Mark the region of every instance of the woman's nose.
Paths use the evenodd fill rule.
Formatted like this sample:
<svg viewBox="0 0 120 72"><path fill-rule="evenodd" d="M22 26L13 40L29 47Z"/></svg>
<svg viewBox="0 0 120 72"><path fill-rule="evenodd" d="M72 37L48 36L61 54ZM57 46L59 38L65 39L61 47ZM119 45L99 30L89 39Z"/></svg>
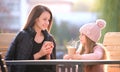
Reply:
<svg viewBox="0 0 120 72"><path fill-rule="evenodd" d="M46 24L49 25L49 21L46 21Z"/></svg>

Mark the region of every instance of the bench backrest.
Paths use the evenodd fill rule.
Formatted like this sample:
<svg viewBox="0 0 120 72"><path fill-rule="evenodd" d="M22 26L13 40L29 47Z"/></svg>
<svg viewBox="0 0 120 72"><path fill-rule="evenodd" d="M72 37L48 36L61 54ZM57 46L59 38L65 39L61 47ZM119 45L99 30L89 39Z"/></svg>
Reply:
<svg viewBox="0 0 120 72"><path fill-rule="evenodd" d="M107 52L108 60L120 60L120 32L109 32L105 34L103 44L105 47L107 51L106 54ZM107 70L107 72L120 72L120 65L116 64L118 65L112 64L114 65L108 65Z"/></svg>
<svg viewBox="0 0 120 72"><path fill-rule="evenodd" d="M109 32L105 34L104 38L103 45L106 47L108 56L110 60L120 60L120 32Z"/></svg>
<svg viewBox="0 0 120 72"><path fill-rule="evenodd" d="M15 33L0 33L0 52L2 52L3 56L4 57L8 48L10 45L10 44L15 36L17 34Z"/></svg>

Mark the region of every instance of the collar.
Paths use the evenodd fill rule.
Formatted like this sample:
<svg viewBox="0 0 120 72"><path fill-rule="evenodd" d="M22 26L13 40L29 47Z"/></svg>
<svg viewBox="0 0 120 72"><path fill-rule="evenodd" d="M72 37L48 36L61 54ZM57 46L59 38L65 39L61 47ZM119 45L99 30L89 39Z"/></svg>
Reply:
<svg viewBox="0 0 120 72"><path fill-rule="evenodd" d="M33 37L35 37L36 33L34 29L31 27L29 27L25 30Z"/></svg>

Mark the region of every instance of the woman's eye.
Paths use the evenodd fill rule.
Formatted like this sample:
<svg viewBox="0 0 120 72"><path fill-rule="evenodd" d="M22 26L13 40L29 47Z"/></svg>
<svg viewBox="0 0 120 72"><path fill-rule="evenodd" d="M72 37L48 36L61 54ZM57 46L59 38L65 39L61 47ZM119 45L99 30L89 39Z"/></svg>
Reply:
<svg viewBox="0 0 120 72"><path fill-rule="evenodd" d="M48 19L44 19L42 20L46 20Z"/></svg>
<svg viewBox="0 0 120 72"><path fill-rule="evenodd" d="M44 19L42 20L49 21L48 19Z"/></svg>

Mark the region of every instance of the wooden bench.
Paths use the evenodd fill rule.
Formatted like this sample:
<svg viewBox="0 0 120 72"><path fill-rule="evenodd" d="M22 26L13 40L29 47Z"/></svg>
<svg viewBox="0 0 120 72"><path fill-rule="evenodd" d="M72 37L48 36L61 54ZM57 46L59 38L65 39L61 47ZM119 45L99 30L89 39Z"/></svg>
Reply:
<svg viewBox="0 0 120 72"><path fill-rule="evenodd" d="M7 50L9 49L7 48L11 45L10 44L15 36L17 34L15 33L0 33L0 53L1 51L3 55L3 59L5 55Z"/></svg>
<svg viewBox="0 0 120 72"><path fill-rule="evenodd" d="M120 60L120 32L109 32L105 34L103 44L105 47L107 51L106 54L107 52L108 60ZM116 65L108 65L107 68L107 72L120 72L120 65L118 64Z"/></svg>

